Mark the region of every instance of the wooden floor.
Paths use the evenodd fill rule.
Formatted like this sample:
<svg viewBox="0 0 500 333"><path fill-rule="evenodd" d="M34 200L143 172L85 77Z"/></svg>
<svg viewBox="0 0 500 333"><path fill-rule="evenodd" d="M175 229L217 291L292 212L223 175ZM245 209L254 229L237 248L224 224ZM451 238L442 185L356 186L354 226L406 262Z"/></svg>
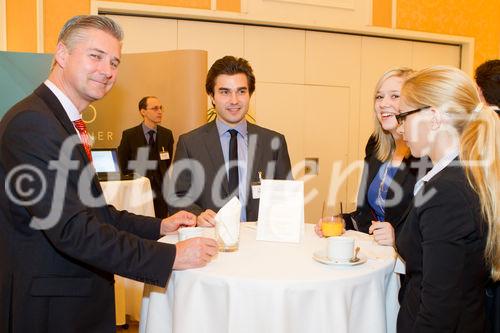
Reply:
<svg viewBox="0 0 500 333"><path fill-rule="evenodd" d="M120 327L117 328L117 332L124 333L138 333L139 325L139 323L135 321L131 321L127 319L128 328Z"/></svg>

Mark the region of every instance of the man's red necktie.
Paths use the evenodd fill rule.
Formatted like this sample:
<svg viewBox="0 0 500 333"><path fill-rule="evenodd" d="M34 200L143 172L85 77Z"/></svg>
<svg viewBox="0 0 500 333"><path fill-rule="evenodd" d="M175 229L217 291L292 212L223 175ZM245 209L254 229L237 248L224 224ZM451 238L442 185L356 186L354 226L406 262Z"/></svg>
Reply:
<svg viewBox="0 0 500 333"><path fill-rule="evenodd" d="M80 137L86 153L90 161L92 161L91 151L90 138L87 131L85 124L82 119L80 119L73 121L73 122L80 135Z"/></svg>

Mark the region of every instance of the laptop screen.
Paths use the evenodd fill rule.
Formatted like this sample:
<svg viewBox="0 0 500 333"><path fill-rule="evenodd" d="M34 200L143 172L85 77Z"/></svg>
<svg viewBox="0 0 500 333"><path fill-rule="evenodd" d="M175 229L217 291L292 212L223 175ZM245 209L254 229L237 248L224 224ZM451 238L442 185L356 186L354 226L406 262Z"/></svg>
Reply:
<svg viewBox="0 0 500 333"><path fill-rule="evenodd" d="M115 149L96 149L91 151L94 169L99 173L116 172L120 171L117 157L117 153Z"/></svg>

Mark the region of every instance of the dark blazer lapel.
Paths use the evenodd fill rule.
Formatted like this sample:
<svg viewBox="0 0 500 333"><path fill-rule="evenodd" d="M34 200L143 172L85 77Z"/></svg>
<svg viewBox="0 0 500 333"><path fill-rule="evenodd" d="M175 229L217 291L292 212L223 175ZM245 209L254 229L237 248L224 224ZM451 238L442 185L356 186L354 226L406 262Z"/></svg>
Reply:
<svg viewBox="0 0 500 333"><path fill-rule="evenodd" d="M168 145L169 147L168 141L169 137L168 136L168 131L164 128L158 125L157 130L157 148L159 153L159 157L160 157L158 161L161 175L164 175L167 171L167 166L169 165L169 161L168 159L162 160L160 154L163 152L168 152ZM169 159L173 158L169 155Z"/></svg>
<svg viewBox="0 0 500 333"><path fill-rule="evenodd" d="M258 128L254 125L247 122L248 153L247 160L247 184L249 184L253 181L258 181L258 177L257 175L260 170L263 173L261 177L266 178L265 171L266 173L265 167L267 166L262 166L262 149L260 149L261 143L261 138L259 138ZM251 188L248 185L247 188Z"/></svg>
<svg viewBox="0 0 500 333"><path fill-rule="evenodd" d="M77 134L73 124L69 118L67 114L62 105L57 98L53 93L45 84L41 84L35 91L36 96L37 95L45 101L58 120L69 135L73 135ZM86 153L82 144L78 144L77 148L86 164L90 163Z"/></svg>
<svg viewBox="0 0 500 333"><path fill-rule="evenodd" d="M214 172L215 174L224 164L224 158L220 141L219 135L215 121L211 121L206 127L203 139L207 151L211 161ZM226 195L227 195L229 191L228 180L227 176L222 178L222 187ZM213 181L212 179L208 181Z"/></svg>
<svg viewBox="0 0 500 333"><path fill-rule="evenodd" d="M34 93L44 100L68 134L69 135L73 135L77 134L76 130L73 124L69 118L61 103L49 88L45 84L41 84L35 91ZM82 168L91 163L88 157L82 144L81 143L77 145L77 149L79 152L84 162ZM98 193L102 193L102 188L101 188L98 180L97 175L94 170L92 177L92 181Z"/></svg>
<svg viewBox="0 0 500 333"><path fill-rule="evenodd" d="M370 157L371 161L367 164L370 166L368 171L368 175L367 190L368 188L379 171L380 168L383 163L379 160L373 155Z"/></svg>
<svg viewBox="0 0 500 333"><path fill-rule="evenodd" d="M135 140L133 141L137 142L138 147L140 147L147 146L148 144L146 140L142 126L142 122L140 125L136 126L135 135Z"/></svg>

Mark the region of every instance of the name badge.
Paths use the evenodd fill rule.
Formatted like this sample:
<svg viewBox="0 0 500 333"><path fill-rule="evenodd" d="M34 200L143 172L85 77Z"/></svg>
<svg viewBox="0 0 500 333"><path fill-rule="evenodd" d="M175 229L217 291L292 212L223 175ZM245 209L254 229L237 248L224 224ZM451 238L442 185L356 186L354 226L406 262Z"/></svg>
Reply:
<svg viewBox="0 0 500 333"><path fill-rule="evenodd" d="M160 152L160 159L162 160L166 160L170 159L169 152L167 151L164 151Z"/></svg>
<svg viewBox="0 0 500 333"><path fill-rule="evenodd" d="M251 184L252 194L252 198L255 199L260 199L261 189L261 183L259 182L252 182Z"/></svg>

